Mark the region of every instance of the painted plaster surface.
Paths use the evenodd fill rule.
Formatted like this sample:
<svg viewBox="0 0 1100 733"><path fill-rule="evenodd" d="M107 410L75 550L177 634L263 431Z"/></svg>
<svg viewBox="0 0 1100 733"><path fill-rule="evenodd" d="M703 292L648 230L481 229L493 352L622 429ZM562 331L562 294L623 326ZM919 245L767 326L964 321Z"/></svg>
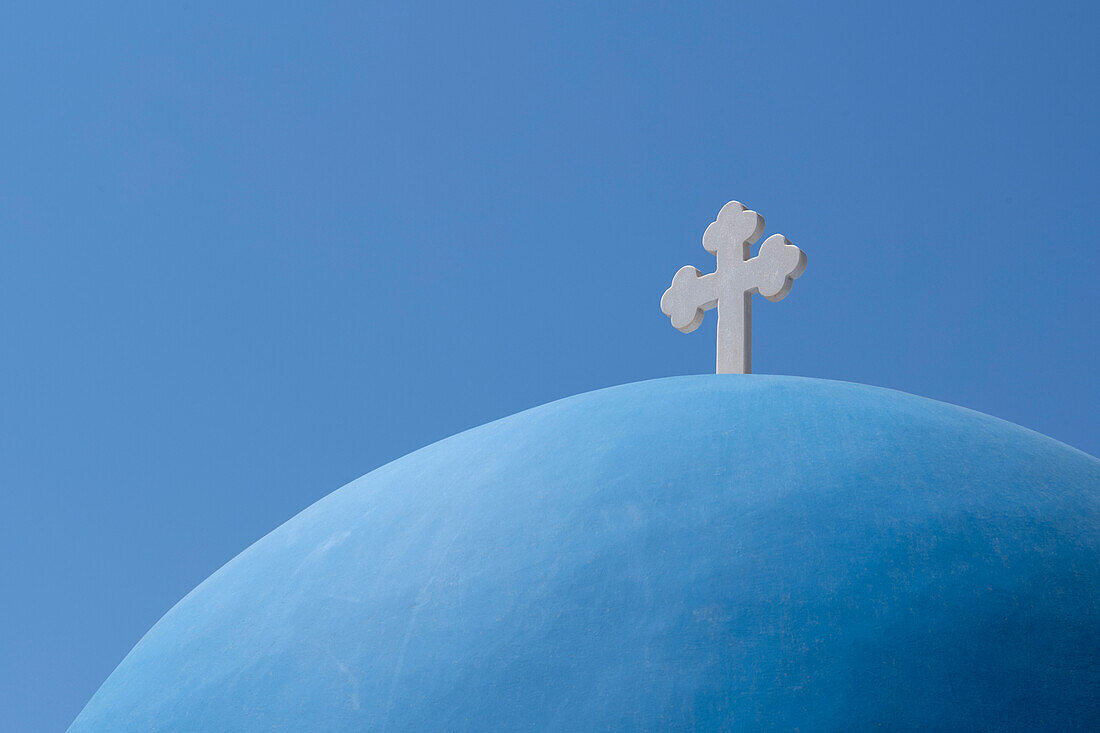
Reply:
<svg viewBox="0 0 1100 733"><path fill-rule="evenodd" d="M889 390L804 378L708 375L631 384L558 401L463 433L399 459L328 495L230 561L169 611L122 662L74 723L72 731L279 730L303 731L524 730L1100 730L1100 461L1028 430L975 412Z"/></svg>

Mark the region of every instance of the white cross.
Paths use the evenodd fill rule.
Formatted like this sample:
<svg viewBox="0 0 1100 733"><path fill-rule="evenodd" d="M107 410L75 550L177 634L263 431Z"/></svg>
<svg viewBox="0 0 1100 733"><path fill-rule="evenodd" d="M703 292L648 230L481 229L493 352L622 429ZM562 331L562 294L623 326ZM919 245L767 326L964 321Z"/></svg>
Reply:
<svg viewBox="0 0 1100 733"><path fill-rule="evenodd" d="M756 257L749 258L750 246L760 238L765 226L764 218L755 211L747 210L740 202L732 201L722 207L715 221L708 226L703 235L703 248L717 258L716 272L704 275L690 264L681 268L661 298L661 310L678 330L688 333L699 327L707 310L718 307L716 373L751 373L751 294L758 292L770 301L780 301L791 291L793 280L802 274L806 265L806 255L779 233L771 236L763 242Z"/></svg>

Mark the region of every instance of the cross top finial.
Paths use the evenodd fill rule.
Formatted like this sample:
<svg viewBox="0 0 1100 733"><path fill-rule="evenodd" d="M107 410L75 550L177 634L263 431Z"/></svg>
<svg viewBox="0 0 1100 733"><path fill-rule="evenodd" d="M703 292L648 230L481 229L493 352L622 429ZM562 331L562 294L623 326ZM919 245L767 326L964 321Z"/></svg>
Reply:
<svg viewBox="0 0 1100 733"><path fill-rule="evenodd" d="M749 258L750 246L756 242L764 231L765 222L761 215L733 200L722 207L715 221L708 226L703 235L703 248L718 258L715 272L703 276L694 266L684 266L675 274L672 284L661 297L661 310L678 330L687 333L699 328L706 310L718 307L716 373L751 373L751 294L758 292L770 301L780 301L790 292L794 280L802 274L806 265L806 255L779 233L770 236L762 244L756 257Z"/></svg>

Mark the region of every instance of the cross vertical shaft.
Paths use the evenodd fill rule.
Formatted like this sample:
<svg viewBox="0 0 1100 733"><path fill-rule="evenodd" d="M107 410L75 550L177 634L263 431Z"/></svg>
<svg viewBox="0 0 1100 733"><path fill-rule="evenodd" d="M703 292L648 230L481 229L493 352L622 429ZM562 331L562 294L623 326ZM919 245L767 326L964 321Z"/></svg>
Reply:
<svg viewBox="0 0 1100 733"><path fill-rule="evenodd" d="M717 315L716 374L751 374L751 292L747 292L740 285L737 278L726 276L720 282ZM750 242L744 241L716 250L717 271L731 275L749 259Z"/></svg>
<svg viewBox="0 0 1100 733"><path fill-rule="evenodd" d="M751 293L744 292L719 299L718 312L716 374L751 374Z"/></svg>

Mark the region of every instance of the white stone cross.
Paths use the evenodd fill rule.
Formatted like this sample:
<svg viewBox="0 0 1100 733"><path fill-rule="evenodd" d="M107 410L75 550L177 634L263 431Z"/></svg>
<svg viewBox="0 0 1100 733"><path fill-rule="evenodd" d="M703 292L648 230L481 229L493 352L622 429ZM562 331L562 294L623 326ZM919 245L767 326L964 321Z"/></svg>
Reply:
<svg viewBox="0 0 1100 733"><path fill-rule="evenodd" d="M703 235L703 248L717 258L716 272L704 275L690 264L681 268L661 298L661 310L678 330L688 333L698 328L707 310L718 308L716 373L751 373L751 294L758 292L770 301L780 301L791 291L793 280L802 274L806 265L806 255L780 234L771 235L762 244L756 257L749 258L750 246L760 238L765 226L764 218L755 211L747 210L740 202L732 201L722 207L715 221L708 226Z"/></svg>

